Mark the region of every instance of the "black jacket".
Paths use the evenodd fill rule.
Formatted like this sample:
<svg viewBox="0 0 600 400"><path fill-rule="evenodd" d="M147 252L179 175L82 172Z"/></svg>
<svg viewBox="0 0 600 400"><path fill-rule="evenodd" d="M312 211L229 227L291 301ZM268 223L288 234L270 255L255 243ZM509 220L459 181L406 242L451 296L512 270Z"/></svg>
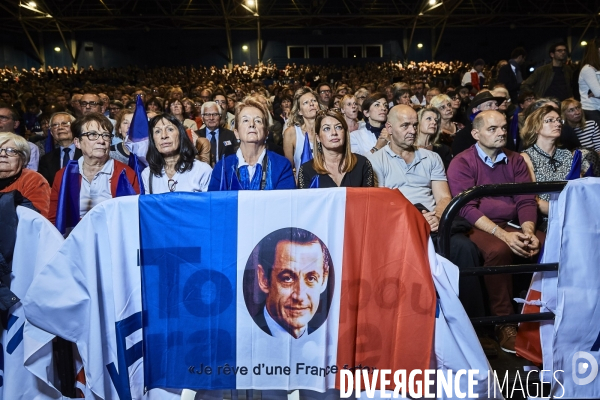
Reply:
<svg viewBox="0 0 600 400"><path fill-rule="evenodd" d="M237 150L237 139L233 131L220 127L219 130L218 155L219 160L211 160L211 168L222 158L231 155L235 154ZM206 131L206 127L195 132L200 137L207 138ZM211 159L213 153L211 149Z"/></svg>
<svg viewBox="0 0 600 400"><path fill-rule="evenodd" d="M38 171L48 182L51 187L56 174L61 168L61 160L63 156L62 152L60 147L56 147L52 152L46 154L40 158L39 164ZM74 160L78 160L82 155L81 149L76 148L74 155Z"/></svg>

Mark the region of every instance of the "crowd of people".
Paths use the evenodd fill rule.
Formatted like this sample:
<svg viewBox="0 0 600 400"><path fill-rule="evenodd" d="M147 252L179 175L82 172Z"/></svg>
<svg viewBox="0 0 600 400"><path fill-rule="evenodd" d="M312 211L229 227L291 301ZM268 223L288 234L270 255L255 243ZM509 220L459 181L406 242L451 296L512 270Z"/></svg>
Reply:
<svg viewBox="0 0 600 400"><path fill-rule="evenodd" d="M342 68L288 65L280 71L275 65L196 68L118 68L105 70L54 68L26 71L4 68L0 100L0 192L19 190L26 203L58 225L63 181L76 179L79 218L100 202L120 195L120 182L126 178L132 193L156 194L181 191L264 190L346 187L385 187L400 190L428 222L435 240L441 216L452 197L475 185L562 180L600 174L600 83L596 75L600 67L600 43L590 42L578 74L567 62L567 46L560 42L549 48L550 62L523 80L524 48L515 48L510 59L489 69L481 59L469 65L460 62L440 63L386 63ZM479 199L468 204L453 225L450 260L462 268L505 265L532 259L540 250L548 214L548 195L526 195ZM460 298L470 317L484 316L486 302L492 315L502 316L514 314L511 275L486 275L484 291L477 278L460 279ZM147 149L141 156L147 164L140 177L127 165L136 149L130 137L136 114L148 119ZM515 352L516 326L506 323L495 328L495 337L504 351ZM494 354L496 345L481 331L480 340L487 354Z"/></svg>

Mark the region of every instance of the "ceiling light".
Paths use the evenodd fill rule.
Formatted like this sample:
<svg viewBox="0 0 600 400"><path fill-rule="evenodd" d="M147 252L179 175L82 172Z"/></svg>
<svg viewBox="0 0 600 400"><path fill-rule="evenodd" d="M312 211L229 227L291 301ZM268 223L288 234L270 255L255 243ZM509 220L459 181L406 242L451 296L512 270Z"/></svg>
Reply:
<svg viewBox="0 0 600 400"><path fill-rule="evenodd" d="M253 7L255 5L255 1L253 0L247 0L247 5L251 7Z"/></svg>
<svg viewBox="0 0 600 400"><path fill-rule="evenodd" d="M587 46L588 42L587 44L587 41L584 40L580 42L581 46Z"/></svg>
<svg viewBox="0 0 600 400"><path fill-rule="evenodd" d="M37 6L37 5L34 1L30 1L29 3L28 1L28 5L33 8L36 8Z"/></svg>
<svg viewBox="0 0 600 400"><path fill-rule="evenodd" d="M422 43L418 43L417 46L418 48L422 48L423 46L423 44Z"/></svg>
<svg viewBox="0 0 600 400"><path fill-rule="evenodd" d="M60 47L55 47L54 50L56 52L60 52L61 51Z"/></svg>
<svg viewBox="0 0 600 400"><path fill-rule="evenodd" d="M432 6L436 4L437 1L435 0L430 0L428 1L429 5L430 5Z"/></svg>
<svg viewBox="0 0 600 400"><path fill-rule="evenodd" d="M248 46L247 45L243 45L242 48L242 50L247 51L248 50Z"/></svg>

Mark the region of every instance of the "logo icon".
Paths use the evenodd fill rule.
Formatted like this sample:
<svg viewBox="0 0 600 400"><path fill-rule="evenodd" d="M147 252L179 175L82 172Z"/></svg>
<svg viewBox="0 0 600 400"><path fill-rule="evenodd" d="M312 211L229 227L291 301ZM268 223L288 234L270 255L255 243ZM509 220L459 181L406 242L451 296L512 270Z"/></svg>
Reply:
<svg viewBox="0 0 600 400"><path fill-rule="evenodd" d="M572 360L572 377L575 384L580 385L586 385L593 381L598 374L598 364L596 360L592 355L588 353L583 351L579 351L574 354Z"/></svg>

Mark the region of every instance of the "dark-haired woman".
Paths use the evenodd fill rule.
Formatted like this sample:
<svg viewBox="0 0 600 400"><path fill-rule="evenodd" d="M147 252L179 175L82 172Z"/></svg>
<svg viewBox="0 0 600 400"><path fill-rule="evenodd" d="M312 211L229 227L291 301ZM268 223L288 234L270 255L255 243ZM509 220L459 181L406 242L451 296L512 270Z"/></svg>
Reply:
<svg viewBox="0 0 600 400"><path fill-rule="evenodd" d="M352 152L366 156L377 151L387 145L389 141L389 134L385 128L385 124L387 120L388 106L386 95L382 93L375 93L368 96L362 103L362 110L366 120L365 126L350 133L350 143Z"/></svg>
<svg viewBox="0 0 600 400"><path fill-rule="evenodd" d="M149 121L149 145L146 159L149 165L142 173L142 179L145 189L151 194L174 192L194 192L207 191L211 173L210 165L195 159L195 149L184 128L180 121L174 115L164 114L156 116Z"/></svg>
<svg viewBox="0 0 600 400"><path fill-rule="evenodd" d="M298 188L360 187L373 187L374 183L372 166L366 157L351 152L349 141L348 127L344 118L341 114L332 110L318 114L315 124L316 132L314 146L317 150L313 159L303 164L299 169Z"/></svg>
<svg viewBox="0 0 600 400"><path fill-rule="evenodd" d="M172 99L168 100L165 108L165 112L169 113L177 118L183 125L186 129L190 129L194 131L198 130L198 126L194 120L188 118L187 114L185 112L184 105L182 101L173 97Z"/></svg>

